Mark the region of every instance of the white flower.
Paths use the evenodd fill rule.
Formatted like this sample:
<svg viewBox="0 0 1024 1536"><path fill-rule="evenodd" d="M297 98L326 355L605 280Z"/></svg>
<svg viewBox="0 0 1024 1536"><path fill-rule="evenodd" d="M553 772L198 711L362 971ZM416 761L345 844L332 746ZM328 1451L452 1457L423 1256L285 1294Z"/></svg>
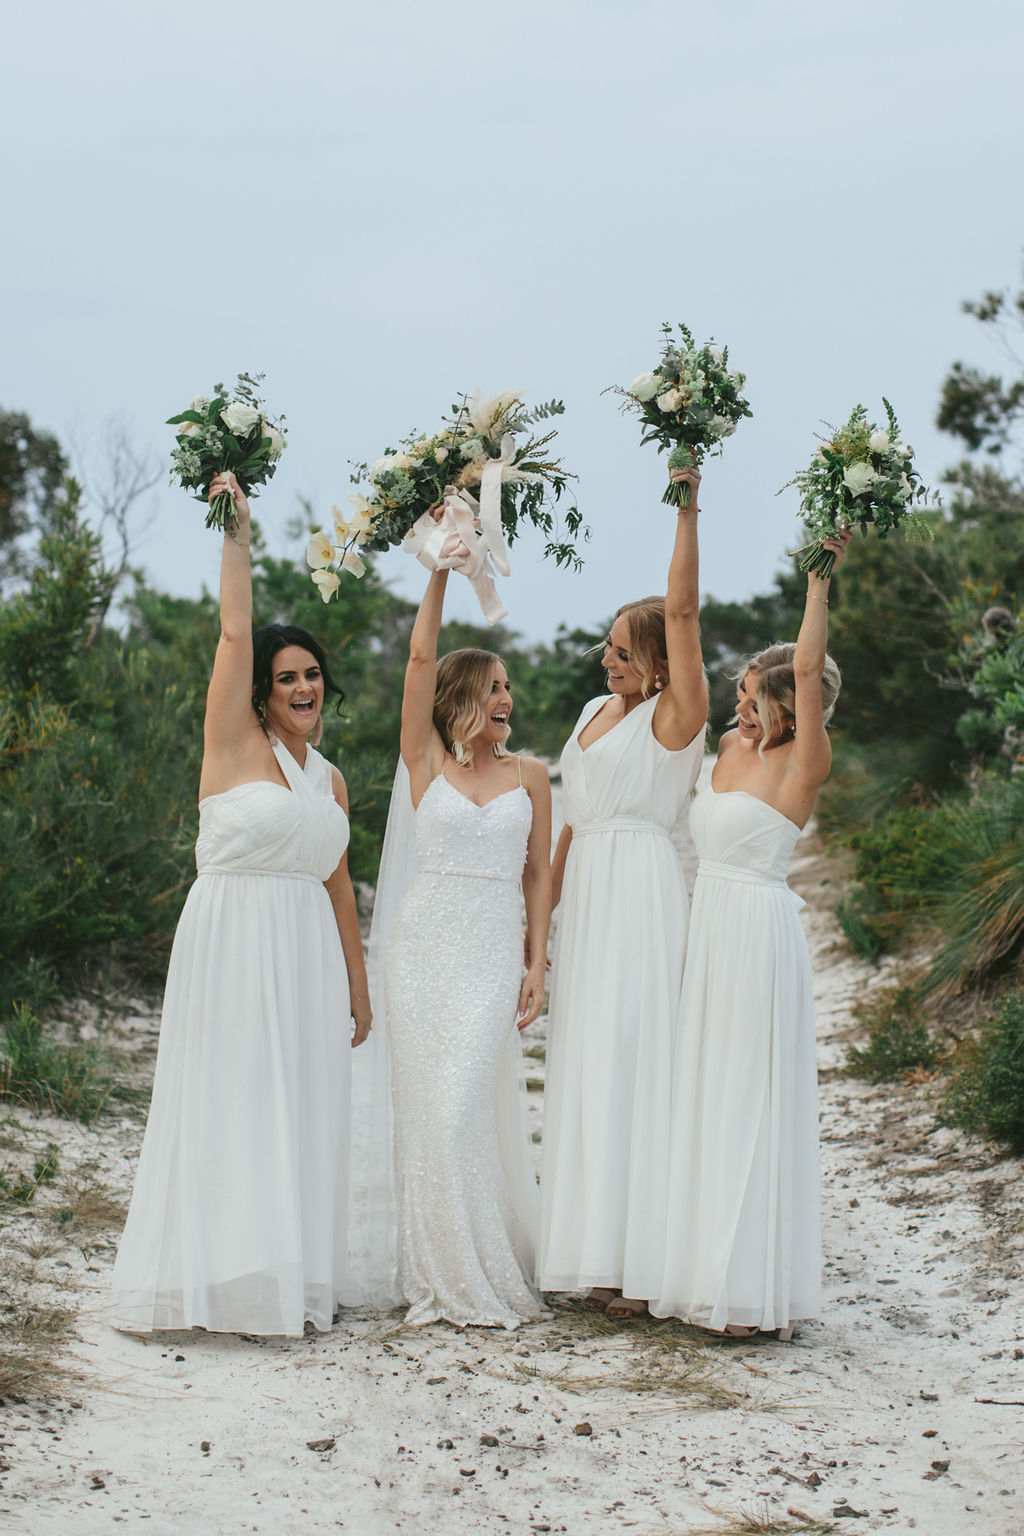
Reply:
<svg viewBox="0 0 1024 1536"><path fill-rule="evenodd" d="M890 447L890 440L888 432L881 430L877 430L871 434L869 441L869 447L872 453L883 453Z"/></svg>
<svg viewBox="0 0 1024 1536"><path fill-rule="evenodd" d="M445 462L449 454L448 448L442 445L436 445L434 449L434 458L436 463L440 464Z"/></svg>
<svg viewBox="0 0 1024 1536"><path fill-rule="evenodd" d="M177 435L182 436L190 436L199 435L201 431L200 426L196 423L188 422L184 422L179 426Z"/></svg>
<svg viewBox="0 0 1024 1536"><path fill-rule="evenodd" d="M371 466L368 473L369 480L374 484L378 483L381 476L394 467L394 455L386 455L377 459Z"/></svg>
<svg viewBox="0 0 1024 1536"><path fill-rule="evenodd" d="M404 469L409 467L413 464L413 460L410 455L404 452L399 452L392 457L391 467L394 469Z"/></svg>
<svg viewBox="0 0 1024 1536"><path fill-rule="evenodd" d="M230 432L237 437L243 438L248 435L252 428L260 419L259 411L254 407L240 401L232 401L221 413L221 419Z"/></svg>
<svg viewBox="0 0 1024 1536"><path fill-rule="evenodd" d="M348 550L345 554L342 561L342 568L352 574L357 578L362 577L365 571L365 564L357 553L353 550Z"/></svg>
<svg viewBox="0 0 1024 1536"><path fill-rule="evenodd" d="M501 424L503 431L505 421L511 409L521 399L522 389L514 389L494 395L483 401L475 394L467 406L465 418L472 432L488 434Z"/></svg>
<svg viewBox="0 0 1024 1536"><path fill-rule="evenodd" d="M736 429L735 423L723 416L717 415L712 418L710 425L710 432L715 439L720 439L732 436Z"/></svg>
<svg viewBox="0 0 1024 1536"><path fill-rule="evenodd" d="M488 456L484 444L476 437L470 437L460 444L460 450L463 455L472 462L481 462Z"/></svg>
<svg viewBox="0 0 1024 1536"><path fill-rule="evenodd" d="M661 375L655 372L648 372L640 375L632 381L627 392L641 403L646 403L654 398L665 381Z"/></svg>
<svg viewBox="0 0 1024 1536"><path fill-rule="evenodd" d="M340 585L340 576L336 573L323 570L318 570L313 573L311 580L318 586L322 599L325 603L329 602L331 597L337 590Z"/></svg>
<svg viewBox="0 0 1024 1536"><path fill-rule="evenodd" d="M899 489L898 494L901 500L905 502L909 500L913 494L913 486L905 472L900 475Z"/></svg>
<svg viewBox="0 0 1024 1536"><path fill-rule="evenodd" d="M865 494L878 477L870 465L862 462L854 464L844 471L844 483L854 497L858 497Z"/></svg>
<svg viewBox="0 0 1024 1536"><path fill-rule="evenodd" d="M361 541L369 533L377 510L359 493L351 493L348 498L355 511L355 515L347 520L348 537L355 537L357 541ZM344 522L338 509L333 509L337 526L339 521Z"/></svg>
<svg viewBox="0 0 1024 1536"><path fill-rule="evenodd" d="M683 398L677 387L673 386L662 394L657 396L657 405L662 412L675 412L683 405Z"/></svg>
<svg viewBox="0 0 1024 1536"><path fill-rule="evenodd" d="M191 402L188 409L205 415L211 403L211 398L204 395L197 395Z"/></svg>
<svg viewBox="0 0 1024 1536"><path fill-rule="evenodd" d="M713 363L718 367L722 367L724 360L724 355L721 348L713 344L709 344L707 348L708 355Z"/></svg>
<svg viewBox="0 0 1024 1536"><path fill-rule="evenodd" d="M913 449L909 446L903 446L901 450L904 459L909 460L913 458Z"/></svg>
<svg viewBox="0 0 1024 1536"><path fill-rule="evenodd" d="M334 548L328 535L322 531L317 531L311 537L308 545L306 555L307 565L314 570L323 570L330 566L334 558Z"/></svg>
<svg viewBox="0 0 1024 1536"><path fill-rule="evenodd" d="M262 437L270 437L271 445L267 456L272 460L277 460L281 455L286 445L283 434L265 420L261 424Z"/></svg>

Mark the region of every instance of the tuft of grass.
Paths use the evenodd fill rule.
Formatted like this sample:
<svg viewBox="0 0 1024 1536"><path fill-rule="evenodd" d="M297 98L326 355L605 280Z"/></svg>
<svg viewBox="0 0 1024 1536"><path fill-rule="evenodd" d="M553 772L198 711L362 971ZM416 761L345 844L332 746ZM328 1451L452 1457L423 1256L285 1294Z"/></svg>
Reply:
<svg viewBox="0 0 1024 1536"><path fill-rule="evenodd" d="M65 1234L78 1236L97 1233L122 1227L127 1217L126 1208L109 1194L102 1186L93 1184L78 1184L67 1181L60 1191L60 1202L52 1207L49 1213Z"/></svg>
<svg viewBox="0 0 1024 1536"><path fill-rule="evenodd" d="M19 1004L6 1025L0 1047L0 1098L57 1115L90 1123L99 1115L107 1100L110 1088L100 1075L98 1053L93 1049L80 1046L65 1047L45 1037L39 1017Z"/></svg>
<svg viewBox="0 0 1024 1536"><path fill-rule="evenodd" d="M83 1378L77 1370L64 1364L60 1357L75 1335L76 1315L68 1309L50 1304L31 1304L24 1299L24 1282L6 1266L0 1289L0 1398L59 1398L81 1384Z"/></svg>
<svg viewBox="0 0 1024 1536"><path fill-rule="evenodd" d="M892 1080L911 1069L932 1067L938 1059L938 1046L921 1015L917 993L907 985L886 988L855 1010L855 1017L869 1029L867 1045L848 1047L845 1070L851 1075L865 1078L874 1083Z"/></svg>
<svg viewBox="0 0 1024 1536"><path fill-rule="evenodd" d="M1024 993L1016 993L1005 999L998 1015L984 1027L978 1039L966 1050L959 1066L955 1069L945 1096L942 1118L946 1124L955 1125L974 1136L984 1136L1006 1144L1015 1152L1024 1152Z"/></svg>
<svg viewBox="0 0 1024 1536"><path fill-rule="evenodd" d="M770 1514L767 1504L762 1504L759 1510L721 1513L722 1523L697 1529L687 1526L686 1536L795 1536L797 1532L807 1536L831 1536L840 1529L835 1523L806 1517L798 1520L791 1520Z"/></svg>
<svg viewBox="0 0 1024 1536"><path fill-rule="evenodd" d="M59 1168L59 1148L52 1142L36 1157L32 1176L23 1171L18 1173L12 1180L4 1170L0 1170L0 1202L25 1207L32 1203L40 1185L52 1183Z"/></svg>

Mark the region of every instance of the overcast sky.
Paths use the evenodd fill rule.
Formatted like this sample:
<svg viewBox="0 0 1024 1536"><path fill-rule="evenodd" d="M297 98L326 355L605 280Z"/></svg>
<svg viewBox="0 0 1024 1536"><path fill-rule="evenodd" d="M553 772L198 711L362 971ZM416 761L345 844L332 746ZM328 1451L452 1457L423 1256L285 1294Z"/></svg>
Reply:
<svg viewBox="0 0 1024 1536"><path fill-rule="evenodd" d="M698 336L728 343L756 413L705 469L702 589L728 599L763 590L798 535L795 492L772 494L811 454L820 418L841 421L858 400L880 414L883 392L893 401L926 478L935 479L958 451L932 427L940 381L955 356L998 370L1000 359L959 301L1016 280L1024 231L1019 192L1024 14L1018 0L863 0L854 6L817 0L523 0L512 6L462 0L304 0L167 6L145 0L39 0L4 7L0 123L5 143L0 402L76 445L88 475L101 474L106 424L115 417L159 469L173 435L163 419L242 369L265 372L269 407L288 414L289 450L255 509L275 553L291 550L284 529L303 495L324 515L348 493L348 460L372 459L410 429L431 430L458 392L524 386L532 399L565 398L558 442L594 536L578 577L539 563L536 540L515 546L512 578L499 583L514 629L546 639L560 622L594 624L621 602L663 587L673 518L660 504L665 464L602 389L654 366L660 321L685 319ZM160 587L189 595L215 583L218 540L203 530L201 509L162 480L136 518L136 558ZM380 566L404 595L419 595L423 568L394 552ZM467 583L452 583L451 613L476 615Z"/></svg>

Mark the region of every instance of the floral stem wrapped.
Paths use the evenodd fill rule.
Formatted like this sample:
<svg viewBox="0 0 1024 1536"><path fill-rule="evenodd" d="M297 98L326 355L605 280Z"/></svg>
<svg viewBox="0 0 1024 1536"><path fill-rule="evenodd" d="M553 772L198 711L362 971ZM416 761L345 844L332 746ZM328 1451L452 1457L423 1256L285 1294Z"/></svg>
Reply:
<svg viewBox="0 0 1024 1536"><path fill-rule="evenodd" d="M564 512L565 535L560 537L547 502L559 500L573 477L550 452L555 432L533 432L537 424L565 412L563 403L554 400L529 411L516 390L482 400L466 397L443 419L441 428L429 436L410 435L372 464L355 464L352 484L368 483L368 493L357 492L348 496L355 515L348 517L333 508L333 534L321 530L313 534L306 557L325 603L339 589L338 569L361 575L364 567L360 552L379 552L404 543L423 516L457 496L474 515L479 509L475 496L485 479L500 476L500 526L509 543L513 542L525 520L546 534L545 555L578 569L582 563L574 543L576 535L589 536L575 505Z"/></svg>
<svg viewBox="0 0 1024 1536"><path fill-rule="evenodd" d="M696 348L690 330L680 322L681 341L676 342L672 326L664 323L662 356L655 370L636 377L626 390L615 390L627 400L626 409L638 410L643 422L642 443L657 442L661 451L668 451L670 469L684 469L701 464L706 455L720 453L723 440L733 434L740 419L753 413L740 392L745 382L745 374L728 370L728 349L710 341ZM663 503L686 507L690 504L690 484L671 482L662 496Z"/></svg>
<svg viewBox="0 0 1024 1536"><path fill-rule="evenodd" d="M284 429L266 416L258 390L264 375L239 374L233 396L219 383L213 397L195 396L188 409L168 420L179 429L172 455L171 483L199 492L194 499L205 504L211 480L220 473L231 472L247 497L256 494L256 487L266 483L276 472L277 462L286 445ZM232 497L225 494L217 496L207 509L206 526L222 529L237 526Z"/></svg>
<svg viewBox="0 0 1024 1536"><path fill-rule="evenodd" d="M793 484L800 490L800 506L812 541L798 550L800 570L830 577L835 556L824 548L824 540L834 537L841 528L860 529L864 535L872 524L883 538L900 527L908 543L927 542L934 538L930 515L922 509L932 496L913 465L913 450L901 442L900 429L891 404L882 397L887 416L887 429L868 421L864 407L857 405L845 425L823 440L808 469L799 472L782 490ZM934 506L940 505L940 497L934 495Z"/></svg>

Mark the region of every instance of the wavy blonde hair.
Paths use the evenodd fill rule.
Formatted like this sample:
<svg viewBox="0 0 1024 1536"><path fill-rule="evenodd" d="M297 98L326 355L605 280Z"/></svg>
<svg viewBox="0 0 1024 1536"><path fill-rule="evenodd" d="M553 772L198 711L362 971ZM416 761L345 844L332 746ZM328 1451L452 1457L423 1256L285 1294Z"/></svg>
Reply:
<svg viewBox="0 0 1024 1536"><path fill-rule="evenodd" d="M645 699L665 686L668 680L669 672L666 650L665 598L652 596L623 605L615 612L614 619L624 618L627 626L629 659L641 676L641 691Z"/></svg>
<svg viewBox="0 0 1024 1536"><path fill-rule="evenodd" d="M795 734L796 686L793 662L797 645L791 642L774 644L748 658L730 677L738 682L751 672L756 680L755 699L759 721L764 733L758 747L759 756L792 740ZM833 658L826 654L823 670L821 689L823 723L827 726L832 719L841 687L841 673Z"/></svg>
<svg viewBox="0 0 1024 1536"><path fill-rule="evenodd" d="M499 655L483 650L466 648L446 654L438 661L433 712L433 721L447 751L461 764L469 759L466 743L483 729L488 718L487 706L494 678L495 663L505 664ZM508 756L505 744L495 743L493 749L495 757Z"/></svg>

